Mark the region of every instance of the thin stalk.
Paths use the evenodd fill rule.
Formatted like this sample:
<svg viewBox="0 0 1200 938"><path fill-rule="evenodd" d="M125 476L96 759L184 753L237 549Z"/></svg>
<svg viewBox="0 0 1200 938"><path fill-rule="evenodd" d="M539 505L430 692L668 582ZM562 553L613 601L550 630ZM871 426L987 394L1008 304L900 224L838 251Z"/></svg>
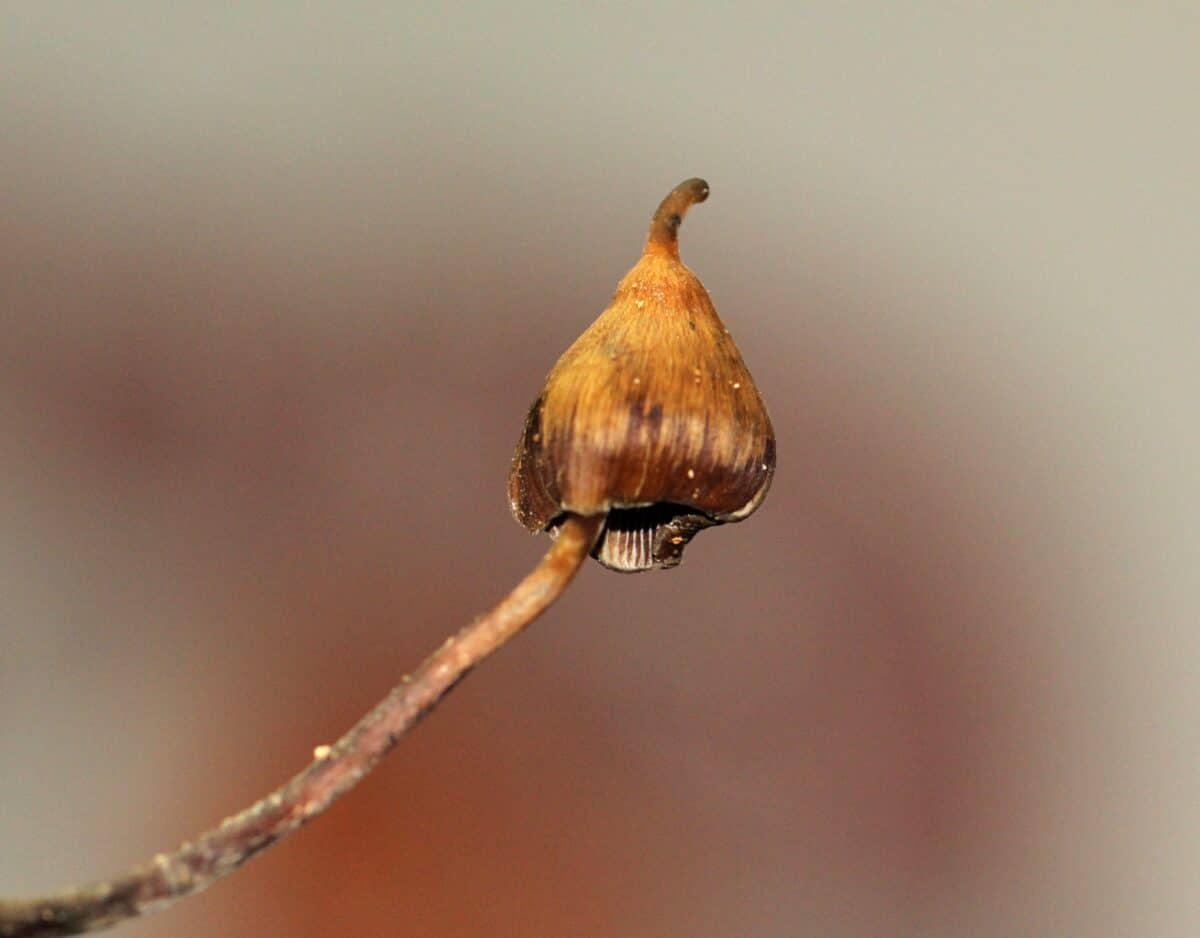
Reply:
<svg viewBox="0 0 1200 938"><path fill-rule="evenodd" d="M164 908L203 889L312 820L365 777L396 743L458 683L473 667L526 627L562 593L588 556L604 524L604 515L584 518L568 514L555 542L536 567L496 606L450 638L333 745L316 749L313 762L289 781L259 801L169 854L164 854L113 879L34 898L0 901L0 935L5 938L72 935L112 926L124 920Z"/></svg>

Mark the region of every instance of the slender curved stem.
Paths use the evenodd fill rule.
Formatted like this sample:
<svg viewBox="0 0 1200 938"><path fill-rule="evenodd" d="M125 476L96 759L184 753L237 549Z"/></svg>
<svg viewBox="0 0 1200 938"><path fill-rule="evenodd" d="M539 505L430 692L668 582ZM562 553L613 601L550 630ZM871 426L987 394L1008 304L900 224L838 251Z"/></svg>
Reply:
<svg viewBox="0 0 1200 938"><path fill-rule="evenodd" d="M163 908L206 887L324 812L333 802L364 778L386 753L476 665L530 623L561 594L586 559L604 523L604 515L586 518L569 515L560 529L556 541L537 566L501 602L445 642L331 747L318 747L309 766L266 797L170 854L164 854L113 879L34 898L0 901L0 937L71 935L111 926L126 919Z"/></svg>

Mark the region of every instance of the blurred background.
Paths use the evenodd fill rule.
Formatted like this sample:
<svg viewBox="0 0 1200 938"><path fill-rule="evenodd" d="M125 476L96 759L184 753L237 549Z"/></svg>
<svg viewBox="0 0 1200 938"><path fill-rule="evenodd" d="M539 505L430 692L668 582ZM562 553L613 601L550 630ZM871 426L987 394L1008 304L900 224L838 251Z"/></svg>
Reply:
<svg viewBox="0 0 1200 938"><path fill-rule="evenodd" d="M1192 3L888 4L558 5L6 3L0 23L0 893L27 893L109 875L198 833L301 768L443 638L505 592L546 548L509 518L504 479L524 413L557 355L598 314L637 255L656 203L681 178L706 176L714 194L683 227L683 258L703 277L768 401L778 433L779 471L764 508L748 522L700 534L678 571L622 578L590 563L559 605L465 683L368 781L313 826L196 899L123 929L128 936L820 936L1195 935L1200 927L1200 537L1200 265L1198 8Z"/></svg>

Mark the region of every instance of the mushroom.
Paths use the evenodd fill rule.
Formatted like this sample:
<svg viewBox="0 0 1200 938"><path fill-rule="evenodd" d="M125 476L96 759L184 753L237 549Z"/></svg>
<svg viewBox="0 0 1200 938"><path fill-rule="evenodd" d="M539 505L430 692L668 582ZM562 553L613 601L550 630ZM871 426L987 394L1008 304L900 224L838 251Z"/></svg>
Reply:
<svg viewBox="0 0 1200 938"><path fill-rule="evenodd" d="M509 481L510 504L515 518L530 531L555 534L567 514L608 517L591 554L604 566L624 573L677 566L687 543L703 528L745 519L763 502L775 469L774 431L755 383L701 281L680 261L677 234L686 210L709 197L708 183L693 177L673 189L655 211L642 257L620 282L609 306L557 361L529 412L513 458Z"/></svg>

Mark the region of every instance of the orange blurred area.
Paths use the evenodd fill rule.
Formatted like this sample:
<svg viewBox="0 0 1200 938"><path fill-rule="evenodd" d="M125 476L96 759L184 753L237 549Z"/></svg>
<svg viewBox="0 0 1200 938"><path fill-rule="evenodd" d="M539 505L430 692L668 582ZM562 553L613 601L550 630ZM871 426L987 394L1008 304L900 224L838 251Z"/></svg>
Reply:
<svg viewBox="0 0 1200 938"><path fill-rule="evenodd" d="M766 399L779 441L775 487L753 519L699 534L679 570L623 578L590 563L558 606L471 677L361 786L316 823L202 895L123 929L130 936L826 936L1193 935L1200 911L1196 720L1200 699L1198 223L1195 13L1181 6L1098 5L1084 20L1064 6L772 6L700 14L667 4L642 14L518 4L470 11L369 4L352 12L183 5L13 5L0 18L0 727L0 895L34 892L105 876L171 848L270 790L341 733L442 639L510 588L546 548L509 518L504 480L525 412L558 354L599 312L639 252L651 211L675 182L700 173L713 187L681 231L682 257L703 279Z"/></svg>

